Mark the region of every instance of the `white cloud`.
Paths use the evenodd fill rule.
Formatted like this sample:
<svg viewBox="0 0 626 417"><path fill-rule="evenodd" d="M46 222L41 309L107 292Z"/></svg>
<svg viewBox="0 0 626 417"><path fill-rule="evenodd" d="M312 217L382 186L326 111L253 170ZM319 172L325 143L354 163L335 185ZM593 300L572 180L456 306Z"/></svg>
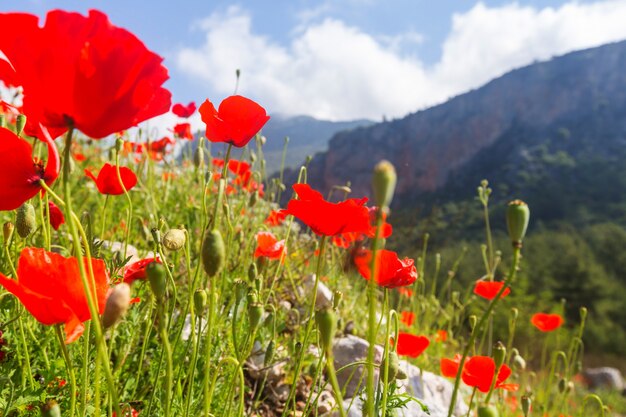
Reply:
<svg viewBox="0 0 626 417"><path fill-rule="evenodd" d="M513 4L497 7L488 7L479 3L466 13L453 15L452 28L443 45L440 61L427 67L418 57L401 53L399 43L424 41L417 32L375 37L334 18L313 19L293 32L289 44L285 46L253 31L251 17L245 10L231 6L225 13L216 13L200 22L198 28L206 33L202 46L183 48L176 59L180 69L225 96L233 93L236 68L242 69L241 92L263 104L271 112L312 115L321 118L338 120L364 117L379 119L383 114L395 117L441 102L451 96L479 86L511 69L568 52L626 38L626 0L606 0L590 4L568 3L560 7L539 9Z"/></svg>

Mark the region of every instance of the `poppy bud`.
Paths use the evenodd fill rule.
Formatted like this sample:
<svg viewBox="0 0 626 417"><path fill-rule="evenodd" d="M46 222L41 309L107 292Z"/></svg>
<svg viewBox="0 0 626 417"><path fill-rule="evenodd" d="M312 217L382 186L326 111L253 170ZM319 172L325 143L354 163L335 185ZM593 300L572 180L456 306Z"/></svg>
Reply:
<svg viewBox="0 0 626 417"><path fill-rule="evenodd" d="M327 354L331 352L332 346L332 341L334 337L336 331L337 323L337 319L335 314L332 310L328 309L321 310L317 310L315 317L318 327L320 334L320 340L321 346Z"/></svg>
<svg viewBox="0 0 626 417"><path fill-rule="evenodd" d="M16 223L16 228L17 232L20 237L25 239L35 230L36 226L36 219L34 207L29 203L25 203L17 209Z"/></svg>
<svg viewBox="0 0 626 417"><path fill-rule="evenodd" d="M13 223L11 222L5 222L3 225L3 231L4 245L7 246L13 234L15 227Z"/></svg>
<svg viewBox="0 0 626 417"><path fill-rule="evenodd" d="M248 270L248 277L249 281L254 282L256 279L258 275L258 270L256 264L257 263L252 262L249 267Z"/></svg>
<svg viewBox="0 0 626 417"><path fill-rule="evenodd" d="M517 369L521 371L526 369L526 362L524 358L520 355L518 354L513 356L513 361L512 359L513 366Z"/></svg>
<svg viewBox="0 0 626 417"><path fill-rule="evenodd" d="M375 166L372 181L372 185L375 205L382 208L388 207L392 200L395 189L397 178L396 172L394 167L388 160L382 160Z"/></svg>
<svg viewBox="0 0 626 417"><path fill-rule="evenodd" d="M337 310L341 301L343 297L343 293L340 291L336 290L334 293L332 300L333 306L333 310Z"/></svg>
<svg viewBox="0 0 626 417"><path fill-rule="evenodd" d="M16 134L20 137L22 133L27 121L26 116L23 114L18 114L16 120Z"/></svg>
<svg viewBox="0 0 626 417"><path fill-rule="evenodd" d="M264 366L266 367L270 365L271 364L274 357L275 351L275 345L274 340L270 340L266 349L264 359Z"/></svg>
<svg viewBox="0 0 626 417"><path fill-rule="evenodd" d="M161 300L165 297L166 293L167 284L166 279L166 271L164 265L160 263L156 262L150 262L146 267L146 276L147 276L152 290L157 300Z"/></svg>
<svg viewBox="0 0 626 417"><path fill-rule="evenodd" d="M468 320L469 320L470 331L473 333L474 330L477 323L477 319L476 315L470 315Z"/></svg>
<svg viewBox="0 0 626 417"><path fill-rule="evenodd" d="M151 234L154 242L161 242L161 237L160 230L157 228L152 228L151 230Z"/></svg>
<svg viewBox="0 0 626 417"><path fill-rule="evenodd" d="M167 231L164 235L162 239L162 245L167 249L171 251L177 251L181 249L184 245L186 241L186 235L185 230L178 228L174 228Z"/></svg>
<svg viewBox="0 0 626 417"><path fill-rule="evenodd" d="M582 321L584 322L587 316L587 313L588 311L586 307L581 307L579 312L581 320Z"/></svg>
<svg viewBox="0 0 626 417"><path fill-rule="evenodd" d="M202 246L202 262L206 273L211 277L217 275L221 270L225 261L225 246L220 232L216 228L206 234Z"/></svg>
<svg viewBox="0 0 626 417"><path fill-rule="evenodd" d="M530 409L531 405L531 400L529 396L522 396L521 399L521 403L523 412L525 417L527 417L529 414Z"/></svg>
<svg viewBox="0 0 626 417"><path fill-rule="evenodd" d="M499 415L497 409L493 406L486 405L482 405L478 407L477 412L478 417L498 417Z"/></svg>
<svg viewBox="0 0 626 417"><path fill-rule="evenodd" d="M197 317L202 317L205 307L207 303L208 296L206 290L202 289L197 289L194 294L194 312Z"/></svg>
<svg viewBox="0 0 626 417"><path fill-rule="evenodd" d="M110 327L117 323L127 312L131 299L131 293L130 286L126 283L123 282L115 286L107 298L104 312L102 316L102 324L105 329Z"/></svg>
<svg viewBox="0 0 626 417"><path fill-rule="evenodd" d="M46 404L42 406L41 411L41 416L44 417L61 417L61 412L59 404L54 400L50 400L46 402Z"/></svg>
<svg viewBox="0 0 626 417"><path fill-rule="evenodd" d="M196 149L194 153L193 158L194 165L196 168L200 168L204 163L204 150L203 148L200 144Z"/></svg>
<svg viewBox="0 0 626 417"><path fill-rule="evenodd" d="M502 365L503 364L506 357L506 350L505 346L501 342L497 342L495 346L494 353L493 353L495 365L496 365L496 369L499 369Z"/></svg>
<svg viewBox="0 0 626 417"><path fill-rule="evenodd" d="M264 310L263 306L259 303L248 304L248 317L251 329L256 330L261 320Z"/></svg>
<svg viewBox="0 0 626 417"><path fill-rule="evenodd" d="M116 140L115 144L115 148L116 152L120 152L123 149L124 141L122 137L117 137Z"/></svg>
<svg viewBox="0 0 626 417"><path fill-rule="evenodd" d="M530 212L527 204L520 200L515 200L510 202L509 202L506 213L506 221L510 239L515 247L521 247L523 238L525 236L529 221Z"/></svg>
<svg viewBox="0 0 626 417"><path fill-rule="evenodd" d="M389 380L400 379L406 379L406 375L400 368L399 363L399 359L397 354L394 350L390 350L387 357L388 363L388 374ZM381 373L383 369L384 370L387 365L384 359L381 363Z"/></svg>

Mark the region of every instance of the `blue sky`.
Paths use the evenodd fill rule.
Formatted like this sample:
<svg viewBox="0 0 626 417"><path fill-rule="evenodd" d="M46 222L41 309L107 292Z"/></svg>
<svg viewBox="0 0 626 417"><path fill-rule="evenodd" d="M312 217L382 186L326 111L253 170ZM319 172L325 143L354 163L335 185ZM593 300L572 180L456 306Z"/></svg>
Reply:
<svg viewBox="0 0 626 417"><path fill-rule="evenodd" d="M341 120L365 117L377 120L383 117L400 117L476 87L514 68L568 52L626 38L626 0L575 1L571 0L482 1L464 0L295 0L249 1L77 0L2 0L0 11L24 11L44 16L47 10L55 8L84 12L93 7L106 12L113 24L126 28L142 39L150 49L164 56L171 77L167 85L173 93L175 101L218 101L233 92L235 68L243 69L240 93L261 102L270 112L313 115L320 118Z"/></svg>

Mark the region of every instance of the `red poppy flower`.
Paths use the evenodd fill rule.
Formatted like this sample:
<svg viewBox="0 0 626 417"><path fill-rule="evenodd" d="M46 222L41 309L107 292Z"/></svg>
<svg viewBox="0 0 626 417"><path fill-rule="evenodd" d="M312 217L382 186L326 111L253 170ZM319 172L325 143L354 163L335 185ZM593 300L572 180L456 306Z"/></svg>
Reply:
<svg viewBox="0 0 626 417"><path fill-rule="evenodd" d="M251 168L250 164L244 161L240 161L232 159L228 161L228 169L233 173L236 175L240 176L250 172L250 168Z"/></svg>
<svg viewBox="0 0 626 417"><path fill-rule="evenodd" d="M415 313L406 311L402 311L400 315L400 321L405 324L409 327L411 327L415 320Z"/></svg>
<svg viewBox="0 0 626 417"><path fill-rule="evenodd" d="M45 325L49 325L65 323L66 343L70 343L74 341L83 333L84 327L82 323L91 317L79 273L79 266L76 257L66 258L60 255L37 248L26 248L21 251L17 269L19 280L14 280L0 274L0 285L16 296L30 313L40 322ZM105 262L99 259L91 259L93 268L98 309L101 314L104 308L109 283Z"/></svg>
<svg viewBox="0 0 626 417"><path fill-rule="evenodd" d="M202 121L207 125L206 135L207 139L212 142L223 142L231 144L236 147L243 147L254 137L270 118L266 113L265 109L252 100L239 95L235 95L224 99L216 110L214 106L208 99L200 106L199 110Z"/></svg>
<svg viewBox="0 0 626 417"><path fill-rule="evenodd" d="M39 181L43 179L47 185L53 184L59 173L60 161L57 149L46 130L44 137L48 148L48 160L46 166L33 160L32 153L32 148L30 144L17 136L8 129L0 128L0 211L13 210L19 207L25 202L37 194L42 188Z"/></svg>
<svg viewBox="0 0 626 417"><path fill-rule="evenodd" d="M318 235L333 236L343 233L350 232L366 233L369 229L369 214L368 210L364 205L367 199L351 199L338 203L331 203L326 201L320 193L314 190L308 184L294 184L293 188L299 198L298 200L293 199L289 201L286 211L289 214L293 215L307 225Z"/></svg>
<svg viewBox="0 0 626 417"><path fill-rule="evenodd" d="M443 342L447 341L448 335L447 331L442 329L436 331L435 340L437 342Z"/></svg>
<svg viewBox="0 0 626 417"><path fill-rule="evenodd" d="M189 118L196 110L196 106L195 102L191 102L186 105L186 106L181 103L177 103L173 105L172 110L173 113L177 116L184 118Z"/></svg>
<svg viewBox="0 0 626 417"><path fill-rule="evenodd" d="M288 214L283 210L272 210L269 214L264 223L271 226L276 226L281 225L284 221Z"/></svg>
<svg viewBox="0 0 626 417"><path fill-rule="evenodd" d="M125 265L123 276L123 282L124 282L130 285L136 280L146 280L146 268L150 263L155 262L161 263L160 259L152 257L140 260L126 266Z"/></svg>
<svg viewBox="0 0 626 417"><path fill-rule="evenodd" d="M124 193L124 189L118 179L116 166L106 163L104 164L96 178L90 170L86 169L84 170L85 174L95 182L99 192L106 195L120 195ZM125 167L120 167L120 174L124 187L127 191L133 188L137 182L137 178L133 171Z"/></svg>
<svg viewBox="0 0 626 417"><path fill-rule="evenodd" d="M400 295L410 298L413 294L413 291L409 288L402 287L398 287L397 290Z"/></svg>
<svg viewBox="0 0 626 417"><path fill-rule="evenodd" d="M167 145L170 145L175 143L175 141L171 138L167 136L164 137L160 139L149 143L148 145L148 149L150 152L163 153L167 150L166 149Z"/></svg>
<svg viewBox="0 0 626 417"><path fill-rule="evenodd" d="M562 325L564 321L562 317L558 314L536 313L531 317L531 323L538 329L543 332L550 332L555 330Z"/></svg>
<svg viewBox="0 0 626 417"><path fill-rule="evenodd" d="M65 223L65 219L63 214L59 207L53 202L49 200L49 211L50 223L54 230L58 230L61 225Z"/></svg>
<svg viewBox="0 0 626 417"><path fill-rule="evenodd" d="M420 336L402 332L399 332L398 339L397 354L400 355L416 358L421 355L428 346L429 346L430 342L428 338L424 336Z"/></svg>
<svg viewBox="0 0 626 417"><path fill-rule="evenodd" d="M389 250L379 250L376 254L377 258L378 272L377 282L380 287L391 288L410 285L414 283L418 276L416 268L414 265L414 260L407 258L399 259L397 253ZM370 268L372 255L370 250L362 250L356 252L354 258L354 262L358 271L365 279L369 280L371 273Z"/></svg>
<svg viewBox="0 0 626 417"><path fill-rule="evenodd" d="M453 359L441 358L440 362L440 366L441 374L446 377L455 378L458 372L459 365L463 355L457 354L456 353Z"/></svg>
<svg viewBox="0 0 626 417"><path fill-rule="evenodd" d="M371 226L369 230L365 235L370 238L375 238L376 230L376 220L378 209L378 207L370 207L369 211ZM383 212L382 217L383 223L382 221L381 232L380 237L385 239L391 236L393 230L392 226L386 222L387 213Z"/></svg>
<svg viewBox="0 0 626 417"><path fill-rule="evenodd" d="M193 140L193 135L191 129L191 125L188 123L181 123L174 126L173 131L175 136L181 139L192 140Z"/></svg>
<svg viewBox="0 0 626 417"><path fill-rule="evenodd" d="M286 252L285 247L285 240L278 241L274 235L270 232L259 232L256 236L257 243L257 247L254 254L255 258L262 257L266 257L271 260L276 260L280 259L283 252Z"/></svg>
<svg viewBox="0 0 626 417"><path fill-rule="evenodd" d="M18 108L0 99L0 114L4 115L6 120L8 124L15 124L17 117L21 112ZM2 62L0 58L0 66Z"/></svg>
<svg viewBox="0 0 626 417"><path fill-rule="evenodd" d="M59 10L48 11L44 25L39 27L38 16L21 13L0 13L0 25L3 29L0 46L8 61L0 59L0 79L10 85L23 87L24 96L23 107L29 121L36 121L60 134L72 125L90 137L98 139L128 128L169 110L171 103L171 94L161 86L168 78L167 69L161 65L162 58L147 49L141 41L127 30L114 26L102 12L91 10L87 16Z"/></svg>
<svg viewBox="0 0 626 417"><path fill-rule="evenodd" d="M478 280L475 284L474 293L486 299L491 300L495 298L502 288L504 282ZM510 292L510 288L506 288L500 297L501 299L507 296Z"/></svg>
<svg viewBox="0 0 626 417"><path fill-rule="evenodd" d="M475 387L480 391L484 393L489 392L495 373L495 363L493 358L485 356L474 356L466 360L462 375L462 380L469 386ZM504 384L504 381L510 376L511 372L510 368L506 365L502 365L499 371L494 388L500 388L513 391L518 388L517 384Z"/></svg>
<svg viewBox="0 0 626 417"><path fill-rule="evenodd" d="M224 159L217 158L213 158L212 160L212 164L217 168L223 168L223 167L225 163Z"/></svg>

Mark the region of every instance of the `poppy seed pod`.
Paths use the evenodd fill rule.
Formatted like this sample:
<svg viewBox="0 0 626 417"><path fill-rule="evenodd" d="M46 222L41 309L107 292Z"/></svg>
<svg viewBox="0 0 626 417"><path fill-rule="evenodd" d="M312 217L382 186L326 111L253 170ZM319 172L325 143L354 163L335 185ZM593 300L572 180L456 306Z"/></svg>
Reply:
<svg viewBox="0 0 626 417"><path fill-rule="evenodd" d="M27 121L26 116L23 114L19 114L16 118L16 135L21 136Z"/></svg>
<svg viewBox="0 0 626 417"><path fill-rule="evenodd" d="M194 312L196 316L201 317L203 316L204 310L207 303L208 296L206 290L202 289L195 290L193 301L194 301Z"/></svg>
<svg viewBox="0 0 626 417"><path fill-rule="evenodd" d="M61 412L59 404L55 401L53 400L49 400L42 406L41 411L41 416L44 417L61 417Z"/></svg>
<svg viewBox="0 0 626 417"><path fill-rule="evenodd" d="M157 300L161 300L165 297L166 293L167 284L166 277L166 271L164 265L160 263L156 262L151 262L145 268L148 279L152 290Z"/></svg>
<svg viewBox="0 0 626 417"><path fill-rule="evenodd" d="M528 417L531 405L531 400L529 396L522 396L521 398L521 402L523 413L525 417Z"/></svg>
<svg viewBox="0 0 626 417"><path fill-rule="evenodd" d="M225 253L225 245L221 233L216 228L206 234L202 246L202 261L205 272L211 277L217 275L221 270L225 261L226 254Z"/></svg>
<svg viewBox="0 0 626 417"><path fill-rule="evenodd" d="M3 225L3 235L5 247L9 242L13 234L15 227L13 223L11 222L5 222Z"/></svg>
<svg viewBox="0 0 626 417"><path fill-rule="evenodd" d="M497 409L493 406L486 405L482 405L478 407L477 412L478 417L498 417L499 415Z"/></svg>
<svg viewBox="0 0 626 417"><path fill-rule="evenodd" d="M248 304L253 304L258 303L258 294L256 290L252 288L250 288L246 296L246 300Z"/></svg>
<svg viewBox="0 0 626 417"><path fill-rule="evenodd" d="M107 299L104 312L102 316L102 324L105 329L111 327L124 317L127 311L131 300L131 293L130 286L126 283L122 282L113 288Z"/></svg>
<svg viewBox="0 0 626 417"><path fill-rule="evenodd" d="M375 204L379 207L388 207L392 200L396 185L397 177L394 166L388 160L382 160L375 166L372 179L372 186Z"/></svg>
<svg viewBox="0 0 626 417"><path fill-rule="evenodd" d="M530 213L528 205L524 202L520 200L515 200L508 203L506 214L506 219L509 235L514 247L521 247L523 239L526 233L529 221Z"/></svg>
<svg viewBox="0 0 626 417"><path fill-rule="evenodd" d="M24 239L28 237L36 228L36 219L34 207L29 203L25 203L18 208L16 218L16 229L19 236Z"/></svg>
<svg viewBox="0 0 626 417"><path fill-rule="evenodd" d="M256 330L261 320L264 310L263 306L259 303L252 303L248 305L248 315L250 326L252 330Z"/></svg>
<svg viewBox="0 0 626 417"><path fill-rule="evenodd" d="M332 310L328 309L325 309L316 311L315 319L320 333L320 340L321 346L328 355L332 350L332 343L334 336L336 332L337 322L337 318L335 314Z"/></svg>
<svg viewBox="0 0 626 417"><path fill-rule="evenodd" d="M163 236L162 241L162 245L167 249L171 251L177 251L183 248L186 241L186 237L185 230L179 228L175 228L167 231Z"/></svg>

